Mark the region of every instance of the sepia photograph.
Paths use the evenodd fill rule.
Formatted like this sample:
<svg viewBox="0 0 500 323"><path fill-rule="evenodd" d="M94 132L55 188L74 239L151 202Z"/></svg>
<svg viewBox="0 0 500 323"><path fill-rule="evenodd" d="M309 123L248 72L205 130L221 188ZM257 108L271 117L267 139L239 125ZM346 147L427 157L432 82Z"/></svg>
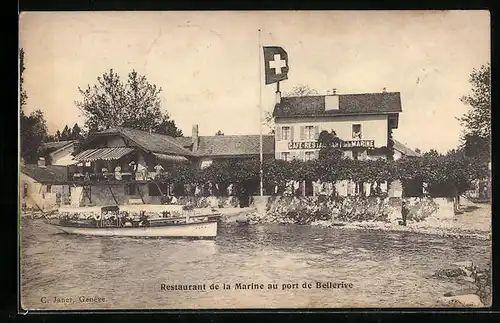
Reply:
<svg viewBox="0 0 500 323"><path fill-rule="evenodd" d="M373 11L140 11L20 12L19 19L19 227L19 311L258 309L443 308L489 308L492 303L492 237L490 11L484 10L414 11Z"/></svg>

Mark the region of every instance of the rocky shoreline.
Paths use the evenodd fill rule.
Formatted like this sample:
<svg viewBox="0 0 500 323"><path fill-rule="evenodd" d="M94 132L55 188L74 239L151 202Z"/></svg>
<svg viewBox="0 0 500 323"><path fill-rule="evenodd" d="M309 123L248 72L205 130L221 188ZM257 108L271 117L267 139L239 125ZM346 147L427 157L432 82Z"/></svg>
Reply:
<svg viewBox="0 0 500 323"><path fill-rule="evenodd" d="M439 270L432 276L435 278L455 281L463 287L460 290L447 292L441 297L437 299L438 306L447 307L490 307L492 302L491 279L491 264L488 264L484 267L479 267L471 261L453 263L450 267Z"/></svg>

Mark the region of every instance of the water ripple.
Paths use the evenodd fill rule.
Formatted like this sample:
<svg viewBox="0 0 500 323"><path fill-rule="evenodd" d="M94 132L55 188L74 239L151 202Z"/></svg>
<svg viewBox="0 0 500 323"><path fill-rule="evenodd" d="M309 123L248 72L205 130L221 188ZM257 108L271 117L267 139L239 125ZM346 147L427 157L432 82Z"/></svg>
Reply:
<svg viewBox="0 0 500 323"><path fill-rule="evenodd" d="M105 297L109 300L104 304L74 303L73 308L167 308L242 308L249 307L272 308L315 307L409 307L434 306L436 299L444 293L461 287L459 283L431 278L434 272L451 263L468 260L481 264L486 263L490 256L490 244L481 240L444 238L405 232L388 232L289 225L221 226L217 241L195 241L109 237L90 237L61 234L40 221L23 221L21 228L21 293L24 306L31 308L54 308L54 304L44 304L39 301L42 296L58 296L77 297L81 295ZM204 284L230 284L231 290L214 290L203 292L160 292L160 283ZM316 289L316 282L342 282L354 284L353 290ZM265 290L234 290L234 283L265 283ZM282 284L311 283L315 288L282 290ZM279 284L278 290L267 290L267 284Z"/></svg>

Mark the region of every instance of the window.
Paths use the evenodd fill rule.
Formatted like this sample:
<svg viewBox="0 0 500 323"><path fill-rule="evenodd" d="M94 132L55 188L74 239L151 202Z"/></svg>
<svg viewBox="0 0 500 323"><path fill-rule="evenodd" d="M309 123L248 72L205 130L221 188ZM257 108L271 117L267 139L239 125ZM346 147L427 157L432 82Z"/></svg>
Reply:
<svg viewBox="0 0 500 323"><path fill-rule="evenodd" d="M305 161L309 161L315 159L315 152L313 151L308 151L306 152L305 153Z"/></svg>
<svg viewBox="0 0 500 323"><path fill-rule="evenodd" d="M292 139L291 136L291 132L290 127L287 126L282 128L282 139L284 140L288 140Z"/></svg>
<svg viewBox="0 0 500 323"><path fill-rule="evenodd" d="M285 161L289 161L290 159L290 152L282 152L281 155L281 159Z"/></svg>
<svg viewBox="0 0 500 323"><path fill-rule="evenodd" d="M352 154L352 156L354 160L358 160L358 152L357 151L353 151Z"/></svg>
<svg viewBox="0 0 500 323"><path fill-rule="evenodd" d="M361 124L353 124L352 127L352 138L355 139L361 139L362 135L361 134Z"/></svg>
<svg viewBox="0 0 500 323"><path fill-rule="evenodd" d="M51 193L51 185L47 185L46 187L46 191L47 193Z"/></svg>
<svg viewBox="0 0 500 323"><path fill-rule="evenodd" d="M24 183L23 188L23 197L25 197L25 199L28 195L28 183Z"/></svg>
<svg viewBox="0 0 500 323"><path fill-rule="evenodd" d="M313 126L306 126L305 129L305 140L314 140L315 138L315 130Z"/></svg>

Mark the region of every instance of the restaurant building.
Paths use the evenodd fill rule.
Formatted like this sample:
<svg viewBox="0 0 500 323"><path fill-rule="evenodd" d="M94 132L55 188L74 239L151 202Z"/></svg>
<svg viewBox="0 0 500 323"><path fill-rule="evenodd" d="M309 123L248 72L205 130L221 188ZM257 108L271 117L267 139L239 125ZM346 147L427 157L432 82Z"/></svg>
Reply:
<svg viewBox="0 0 500 323"><path fill-rule="evenodd" d="M387 158L389 151L392 130L398 128L399 114L402 110L401 105L400 92L383 92L381 93L344 94L336 94L294 97L283 97L275 106L273 114L276 127L275 149L275 155L277 159L289 160L293 159L310 160L318 157L319 147L318 141L319 135L322 131L333 132L342 141L339 146L347 157L359 160L381 158Z"/></svg>
<svg viewBox="0 0 500 323"><path fill-rule="evenodd" d="M335 90L326 95L303 96L297 97L279 97L274 109L273 115L275 123L275 158L285 160L299 159L305 161L317 159L319 155L320 145L318 141L321 132L326 131L333 134L339 139L334 145L343 151L345 157L359 160L376 159L386 159L390 156L397 159L404 155L413 156L419 155L392 138L392 131L398 128L399 115L402 111L400 92L388 92L384 91L379 93L337 94ZM348 181L340 181L336 183L305 182L301 183L296 182L291 185L292 194L310 195L328 194L335 190L340 195L369 195L372 183L355 183ZM379 183L383 191L387 192L389 196L401 196L402 188L399 182L390 183Z"/></svg>

